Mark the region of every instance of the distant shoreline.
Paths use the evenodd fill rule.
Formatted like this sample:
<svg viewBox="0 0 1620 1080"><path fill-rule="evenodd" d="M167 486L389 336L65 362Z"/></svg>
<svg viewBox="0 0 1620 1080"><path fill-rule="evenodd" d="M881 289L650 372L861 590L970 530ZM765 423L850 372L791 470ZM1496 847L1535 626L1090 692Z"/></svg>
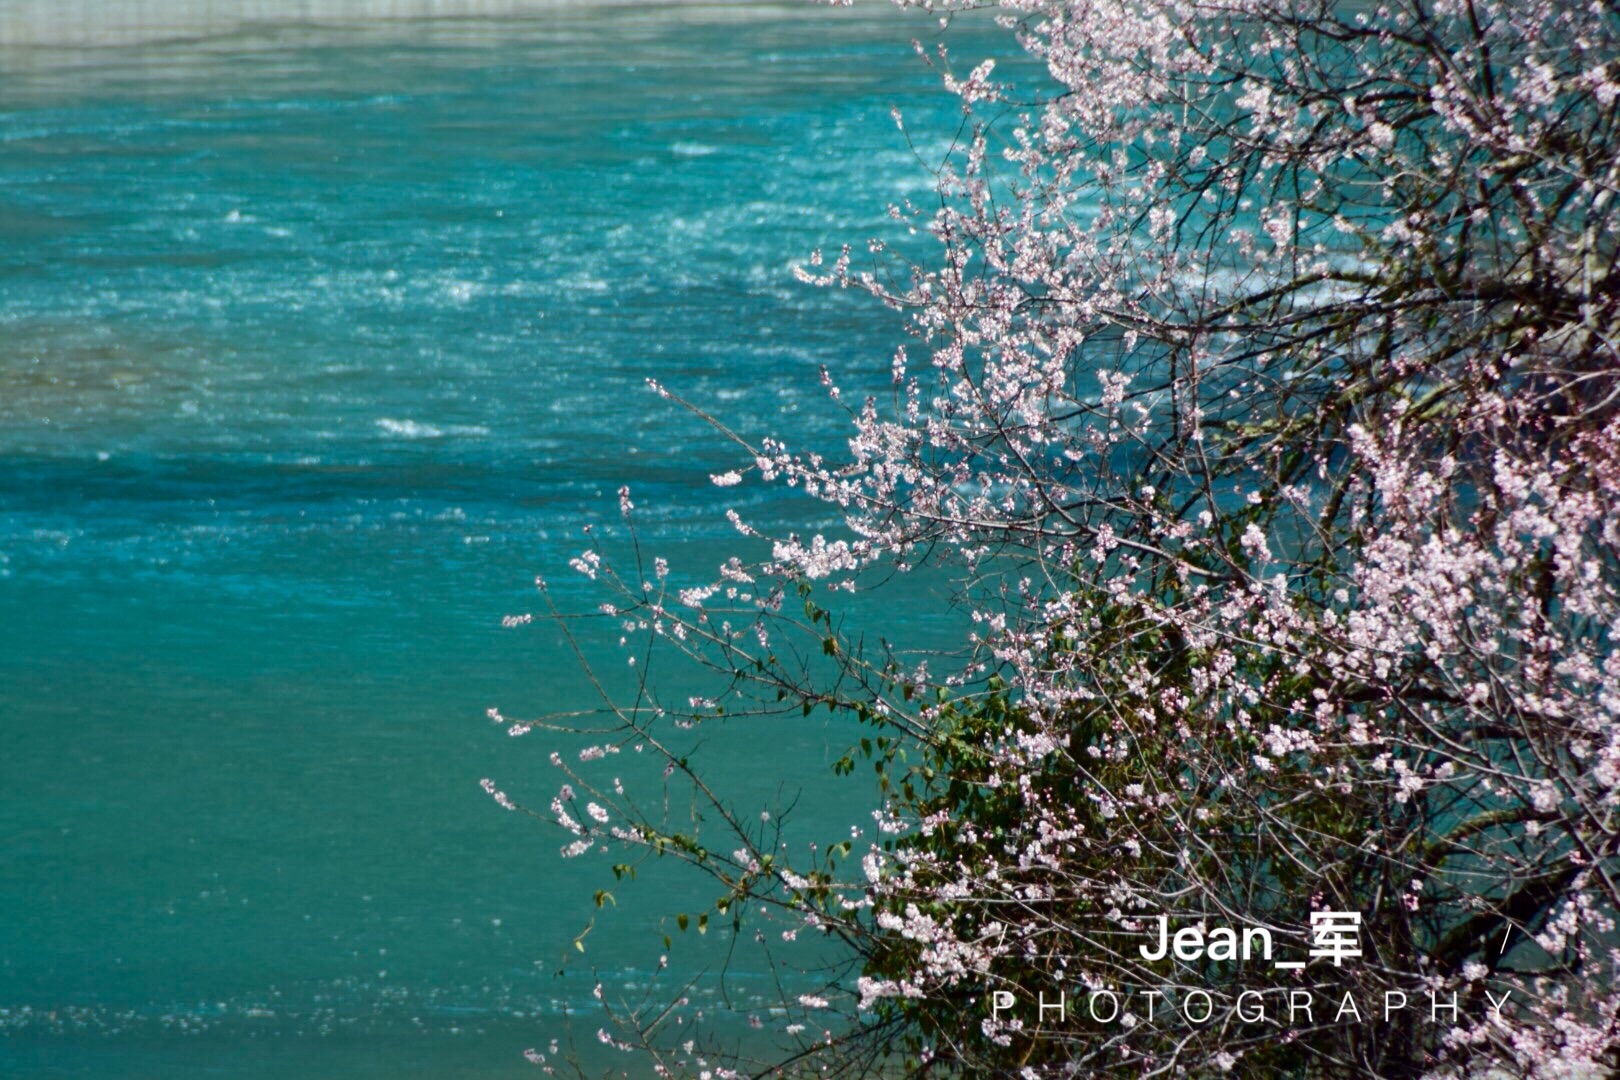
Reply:
<svg viewBox="0 0 1620 1080"><path fill-rule="evenodd" d="M507 17L604 7L620 8L670 6L746 7L746 0L0 0L0 49L85 48L150 44L171 40L207 38L281 24L334 24L395 20L473 17Z"/></svg>

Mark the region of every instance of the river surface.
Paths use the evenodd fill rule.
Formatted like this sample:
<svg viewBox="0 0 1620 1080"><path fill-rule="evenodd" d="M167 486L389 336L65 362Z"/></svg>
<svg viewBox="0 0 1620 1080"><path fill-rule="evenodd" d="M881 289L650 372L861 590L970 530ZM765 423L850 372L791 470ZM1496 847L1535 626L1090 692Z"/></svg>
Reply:
<svg viewBox="0 0 1620 1080"><path fill-rule="evenodd" d="M88 49L0 51L0 1074L10 1077L428 1077L536 1075L519 1055L554 1038L599 977L616 989L656 960L671 911L714 892L672 879L622 890L620 907L594 911L603 864L558 858L559 834L500 810L478 787L483 776L542 806L554 787L544 736L510 740L484 716L490 705L525 716L579 701L576 664L545 628L502 629L502 616L536 610L534 575L557 579L564 603L600 600L566 571L585 523L615 517L617 486L632 484L650 547L706 571L736 546L725 505L779 531L822 525L826 512L756 485L717 490L707 476L740 463L723 441L642 389L655 376L745 429L836 447L843 423L817 383L818 365L832 364L849 395L884 386L901 318L856 295L797 284L790 269L816 248L900 233L884 212L889 200L928 197L932 180L889 116L903 106L924 158L940 153L960 114L910 47L935 24L874 6L863 13L747 7L572 11L522 19L255 26L229 36ZM809 822L840 828L866 812L826 779L849 734L819 714L710 739L709 767L750 790L807 786ZM594 917L588 954L570 945ZM891 633L914 616L890 606Z"/></svg>

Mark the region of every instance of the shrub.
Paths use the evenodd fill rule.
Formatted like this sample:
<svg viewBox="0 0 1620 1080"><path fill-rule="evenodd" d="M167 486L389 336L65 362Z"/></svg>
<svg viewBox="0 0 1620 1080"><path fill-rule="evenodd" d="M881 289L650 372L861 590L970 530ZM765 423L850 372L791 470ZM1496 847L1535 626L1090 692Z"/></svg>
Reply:
<svg viewBox="0 0 1620 1080"><path fill-rule="evenodd" d="M601 798L608 824L553 803L582 848L598 840L682 855L720 880L728 919L760 903L848 943L860 969L804 1006L842 1008L836 1031L816 1017L785 1053L796 1067L979 1075L1598 1075L1617 1064L1616 858L1620 832L1620 661L1614 649L1620 576L1620 414L1614 200L1619 175L1620 19L1611 7L1548 0L1338 3L1005 0L995 15L1045 74L1012 86L987 62L943 80L962 100L971 133L939 173L939 207L913 214L939 241L938 260L890 274L859 270L850 250L804 278L864 290L906 314L914 344L893 359L894 398L854 406L848 452L836 461L720 428L748 451L744 479L789 484L840 509L844 535L773 538L768 559L731 562L702 589L672 590L662 568L612 576L615 616L727 676L725 697L678 710L644 698L617 711L621 738L663 754L708 805L707 835L677 831L629 797ZM823 704L871 726L842 768L871 759L886 807L875 839L799 867L771 833L734 814L659 725ZM821 605L875 568L952 567L975 626L962 665L932 672L851 640ZM1263 927L1277 947L1272 959L1149 958L1161 915L1176 927ZM1331 911L1360 917L1349 938L1319 921ZM1293 992L1310 993L1314 1016L1288 1014ZM1063 1018L1035 1003L1068 994ZM904 3L947 14L971 4Z"/></svg>

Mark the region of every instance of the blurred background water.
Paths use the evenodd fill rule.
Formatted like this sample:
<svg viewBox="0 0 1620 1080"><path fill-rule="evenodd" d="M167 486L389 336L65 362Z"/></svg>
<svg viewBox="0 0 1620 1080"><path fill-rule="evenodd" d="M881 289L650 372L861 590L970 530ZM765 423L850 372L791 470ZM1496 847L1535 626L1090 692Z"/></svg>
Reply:
<svg viewBox="0 0 1620 1080"><path fill-rule="evenodd" d="M488 1076L533 1072L518 1053L546 1043L599 976L616 987L656 958L666 917L689 899L680 882L622 890L620 909L593 912L602 864L556 857L560 836L499 810L477 786L484 775L542 806L555 785L543 736L511 740L483 717L489 705L529 716L581 698L575 665L549 633L502 630L501 616L535 609L534 574L565 580L585 522L614 516L616 486L631 483L653 547L704 572L735 547L724 504L776 529L814 527L825 514L755 485L715 490L707 475L737 463L732 450L641 388L654 375L754 433L781 430L833 446L842 429L816 381L818 364L832 364L851 395L885 385L899 317L853 295L796 284L789 269L813 249L897 233L884 205L931 191L930 177L889 118L900 105L918 130L949 135L958 116L910 45L935 27L877 6L864 13L751 6L553 11L527 17L316 22L270 18L94 48L42 46L13 0L0 6L0 348L0 1074L19 1077ZM710 747L712 766L757 789L819 783L848 738L819 717L740 731ZM822 802L829 828L860 815ZM595 914L588 955L569 947ZM565 601L601 599L565 582Z"/></svg>

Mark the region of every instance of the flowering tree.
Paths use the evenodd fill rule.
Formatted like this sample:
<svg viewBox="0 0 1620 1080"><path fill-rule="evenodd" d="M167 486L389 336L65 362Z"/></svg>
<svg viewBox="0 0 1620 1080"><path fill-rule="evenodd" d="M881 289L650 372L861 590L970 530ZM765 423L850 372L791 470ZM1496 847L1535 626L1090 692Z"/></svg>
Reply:
<svg viewBox="0 0 1620 1080"><path fill-rule="evenodd" d="M678 650L726 677L714 699L607 701L613 732L575 764L549 814L572 834L567 853L675 854L723 885L717 911L740 930L763 908L789 935L812 931L844 939L854 959L850 978L793 1000L784 1063L974 1075L1236 1073L1259 1075L1599 1076L1620 1052L1620 279L1612 273L1620 179L1620 9L1558 0L1006 0L998 6L901 0L948 16L971 5L989 7L1043 69L1027 86L998 82L991 62L954 74L971 132L939 172L938 206L894 212L927 226L940 255L899 275L862 271L850 251L803 276L863 290L907 313L915 344L892 359L894 395L852 406L848 453L834 460L715 424L747 451L743 479L793 485L844 515L841 537L763 537L732 513L768 557L723 565L717 578L683 589L662 561L615 570L596 551L575 566L617 593L610 602L633 640ZM872 836L804 861L769 824L737 812L672 737L678 725L827 706L871 726L839 770L869 758L884 804ZM974 626L961 662L934 670L858 645L823 606L873 572L930 561L955 568ZM657 756L707 809L701 828L593 781L591 758L626 747ZM1270 953L1192 947L1219 927L1251 928ZM658 1042L647 1015L621 1014L614 1042ZM1156 943L1179 928L1202 928L1184 948Z"/></svg>

